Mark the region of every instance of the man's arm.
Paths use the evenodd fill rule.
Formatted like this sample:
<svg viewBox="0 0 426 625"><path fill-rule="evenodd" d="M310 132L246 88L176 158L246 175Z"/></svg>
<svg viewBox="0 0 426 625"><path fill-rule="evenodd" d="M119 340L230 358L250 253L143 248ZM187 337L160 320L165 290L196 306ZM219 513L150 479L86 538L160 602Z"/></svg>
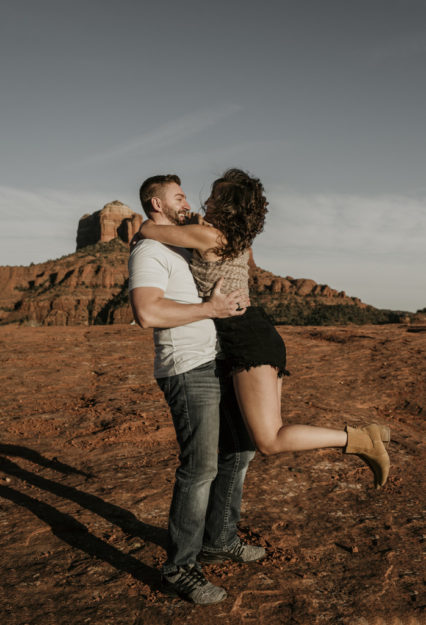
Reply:
<svg viewBox="0 0 426 625"><path fill-rule="evenodd" d="M221 293L220 288L224 278L221 278L216 284L211 296L208 301L196 304L183 304L165 298L163 289L155 287L136 287L130 291L130 300L135 320L142 328L167 328L185 325L192 322L213 318L222 318L242 315L249 304L249 299L243 291L239 290L227 295Z"/></svg>

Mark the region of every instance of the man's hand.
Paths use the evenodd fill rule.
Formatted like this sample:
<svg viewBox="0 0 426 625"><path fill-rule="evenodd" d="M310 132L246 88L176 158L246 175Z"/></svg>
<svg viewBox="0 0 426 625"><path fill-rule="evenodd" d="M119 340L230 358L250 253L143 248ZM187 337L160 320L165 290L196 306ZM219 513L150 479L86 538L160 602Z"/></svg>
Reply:
<svg viewBox="0 0 426 625"><path fill-rule="evenodd" d="M234 316L239 316L245 313L246 309L250 304L249 298L246 292L242 288L226 295L220 292L224 279L223 277L217 281L210 297L206 303L210 305L212 310L211 315L212 318L224 318Z"/></svg>

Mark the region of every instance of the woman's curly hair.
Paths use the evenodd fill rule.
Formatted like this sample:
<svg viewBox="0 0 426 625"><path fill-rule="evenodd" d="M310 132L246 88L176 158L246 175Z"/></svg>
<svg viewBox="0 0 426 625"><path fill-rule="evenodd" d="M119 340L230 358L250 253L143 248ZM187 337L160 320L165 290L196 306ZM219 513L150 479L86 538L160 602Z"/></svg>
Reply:
<svg viewBox="0 0 426 625"><path fill-rule="evenodd" d="M233 168L226 171L222 177L213 182L211 196L214 202L213 218L209 220L222 234L218 247L212 251L224 259L233 259L251 246L255 237L263 230L268 203L264 194L264 189L260 180L239 169Z"/></svg>

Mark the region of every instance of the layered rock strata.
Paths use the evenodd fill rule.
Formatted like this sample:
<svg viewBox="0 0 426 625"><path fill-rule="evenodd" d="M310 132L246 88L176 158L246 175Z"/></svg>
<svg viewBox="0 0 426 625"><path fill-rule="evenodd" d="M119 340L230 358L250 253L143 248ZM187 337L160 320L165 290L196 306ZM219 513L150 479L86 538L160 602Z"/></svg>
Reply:
<svg viewBox="0 0 426 625"><path fill-rule="evenodd" d="M128 246L117 238L107 243L100 243L80 249L75 253L57 260L25 267L0 267L0 323L24 323L32 325L89 325L99 323L126 323L132 321L132 315L127 299L128 269ZM314 281L289 277L282 278L259 268L252 262L250 270L250 287L253 303L260 303L276 316L272 306L286 302L301 302L304 306L311 307L320 303L328 305L344 304L360 308L367 306L357 298L352 298L325 285L318 285ZM278 315L277 322L282 322Z"/></svg>
<svg viewBox="0 0 426 625"><path fill-rule="evenodd" d="M131 240L134 234L138 231L143 219L141 215L132 211L129 207L118 201L114 201L105 205L101 210L94 213L84 215L79 221L77 233L77 250L100 242L108 242L114 238L118 238L127 243Z"/></svg>
<svg viewBox="0 0 426 625"><path fill-rule="evenodd" d="M128 302L127 288L128 282L128 243L144 218L116 200L108 204L101 210L80 219L77 236L77 249L75 253L56 260L24 267L0 267L0 324L15 323L31 325L87 325L109 323L127 323L132 321L132 314ZM250 289L252 304L263 305L277 323L304 324L341 323L352 321L356 323L390 321L386 315L377 317L375 309L361 302L359 298L347 296L344 291L338 291L309 279L277 276L256 266L252 255L250 261Z"/></svg>
<svg viewBox="0 0 426 625"><path fill-rule="evenodd" d="M108 243L101 243L60 259L26 267L0 267L0 323L24 323L32 325L88 325L104 322L111 301L120 293L127 288L127 270L128 246L116 239ZM121 321L132 321L131 310L126 308L125 314L120 316Z"/></svg>

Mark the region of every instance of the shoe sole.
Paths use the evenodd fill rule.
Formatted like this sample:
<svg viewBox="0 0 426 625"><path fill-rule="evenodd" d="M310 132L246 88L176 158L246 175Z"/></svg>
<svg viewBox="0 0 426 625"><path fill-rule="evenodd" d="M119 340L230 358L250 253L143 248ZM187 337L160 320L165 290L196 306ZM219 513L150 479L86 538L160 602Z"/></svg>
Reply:
<svg viewBox="0 0 426 625"><path fill-rule="evenodd" d="M211 558L207 556L206 557L202 556L198 556L197 559L198 562L207 563L217 563L233 561L233 562L237 561L229 557L211 557Z"/></svg>
<svg viewBox="0 0 426 625"><path fill-rule="evenodd" d="M194 601L192 598L171 588L166 587L162 586L160 591L165 595L171 598L179 598L186 601L194 604L195 605L209 605L216 604L222 601L227 598L227 594L225 590L225 594L223 596L215 600L202 603Z"/></svg>
<svg viewBox="0 0 426 625"><path fill-rule="evenodd" d="M199 562L208 563L234 562L248 564L253 562L257 562L261 560L266 557L266 553L261 556L255 559L251 560L247 560L235 559L231 557L227 556L208 556L200 555L196 558Z"/></svg>

